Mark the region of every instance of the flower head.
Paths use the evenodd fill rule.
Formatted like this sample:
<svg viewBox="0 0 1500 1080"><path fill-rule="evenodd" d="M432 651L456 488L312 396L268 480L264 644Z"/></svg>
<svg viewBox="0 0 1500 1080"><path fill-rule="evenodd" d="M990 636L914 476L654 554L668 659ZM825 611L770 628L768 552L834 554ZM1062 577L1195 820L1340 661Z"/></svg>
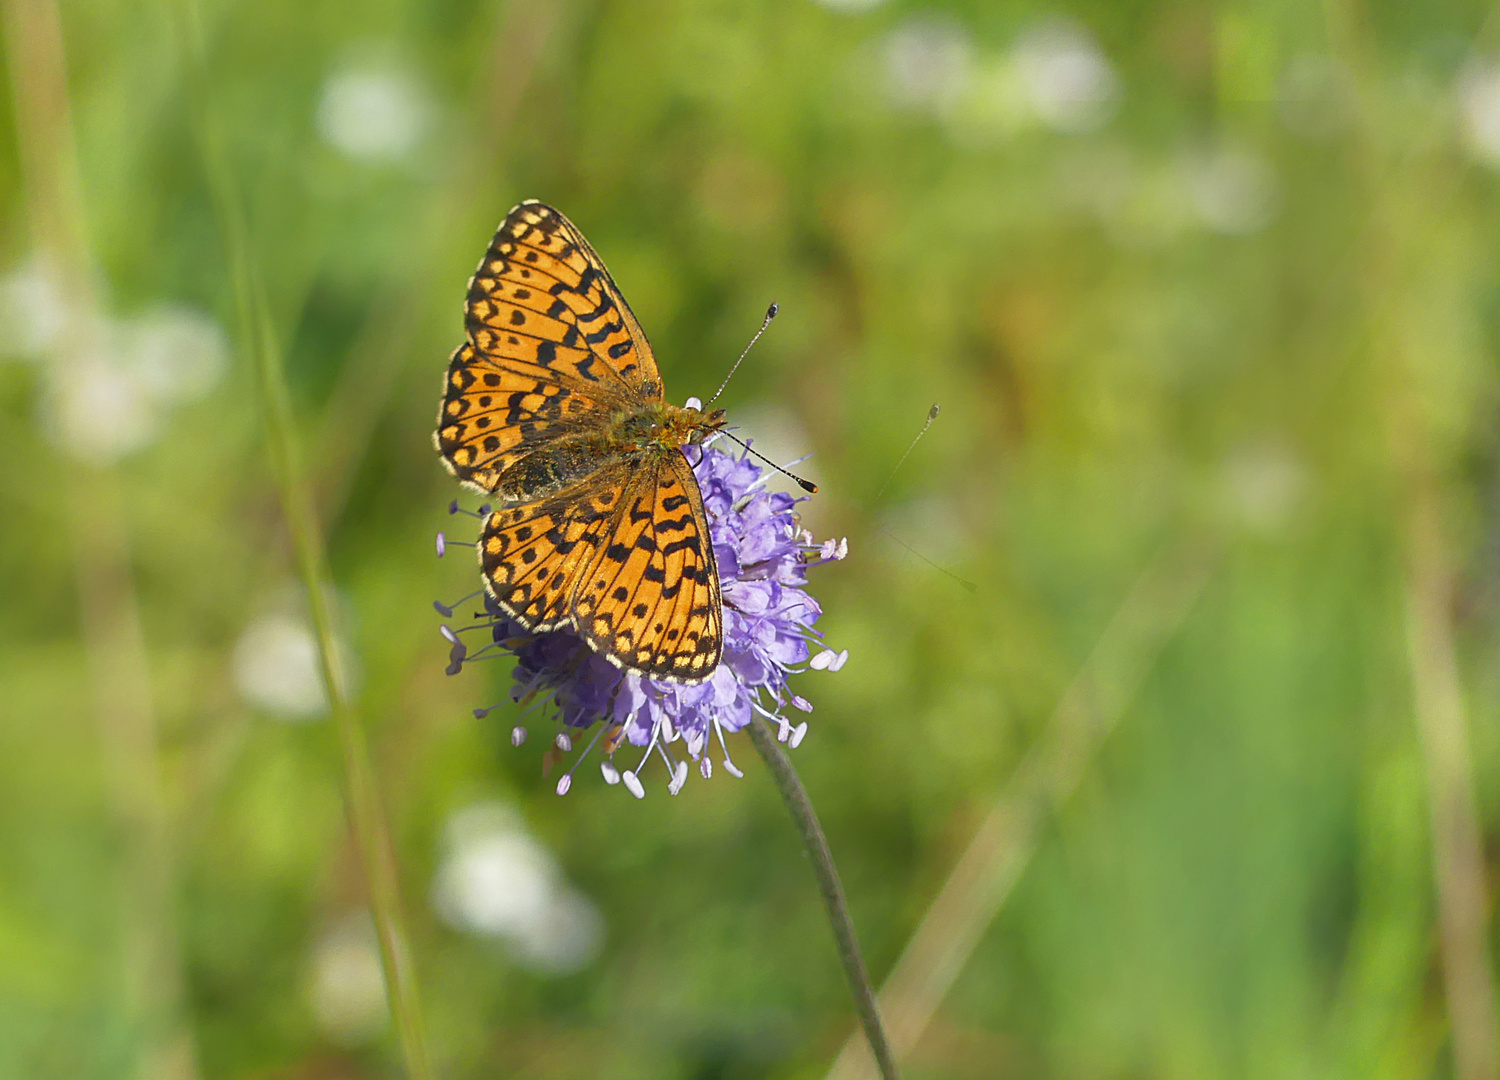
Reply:
<svg viewBox="0 0 1500 1080"><path fill-rule="evenodd" d="M593 738L558 784L559 794L567 792L573 773L594 745L603 739L601 770L608 783L624 783L638 798L645 793L638 773L654 753L665 762L673 795L685 784L691 759L705 778L712 774L713 742L724 751L723 767L738 776L723 737L744 727L758 714L777 724L780 739L795 747L806 733L805 721L794 725L783 713L787 707L810 713L812 705L788 689L788 676L803 670L839 670L848 654L824 648L815 624L822 610L806 589L808 567L844 558L848 541L817 543L799 524L795 506L803 499L765 489L766 474L753 460L709 448L702 450L694 467L709 522L723 598L724 644L721 663L708 680L695 684L674 683L620 670L594 651L570 629L533 634L510 618L485 594L483 612L468 631L488 632L490 643L472 653L458 631L441 627L452 647L449 674L483 655L515 658L510 699L525 706L524 714L550 711L559 728L547 757L548 763L571 751L575 736L598 725ZM616 750L627 744L645 749L637 767L621 772L611 761ZM525 741L526 728L518 724L511 736L515 746ZM450 617L455 605L437 605L439 613Z"/></svg>

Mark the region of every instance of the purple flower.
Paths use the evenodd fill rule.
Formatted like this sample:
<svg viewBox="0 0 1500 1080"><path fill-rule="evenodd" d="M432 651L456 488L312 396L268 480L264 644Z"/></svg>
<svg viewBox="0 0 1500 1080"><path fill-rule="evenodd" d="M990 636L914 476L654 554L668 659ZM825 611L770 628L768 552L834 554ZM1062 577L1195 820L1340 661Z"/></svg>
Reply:
<svg viewBox="0 0 1500 1080"><path fill-rule="evenodd" d="M723 596L725 638L721 664L707 681L689 686L616 669L568 629L534 635L507 617L488 595L484 595L484 610L476 623L459 631L441 627L451 646L448 674L455 674L470 660L500 656L515 657L510 699L523 705L522 719L534 711L548 713L558 727L547 761L569 752L578 733L599 727L557 786L560 795L570 788L573 773L595 745L603 740L601 770L608 784L623 783L637 798L645 795L639 772L654 754L665 762L672 795L681 790L693 760L705 778L711 775L714 743L723 751L723 766L735 776L743 775L730 759L724 736L744 728L757 713L776 724L780 738L795 748L806 734L806 722L794 724L783 713L788 707L810 713L811 704L787 688L788 676L807 669L837 671L848 655L825 648L814 626L822 610L806 589L808 567L842 559L847 553L847 540L817 544L799 524L795 508L802 498L765 490L765 472L749 458L705 448L694 468L710 525ZM638 765L622 772L612 763L615 752L627 743L644 749ZM487 632L491 641L472 653L459 635L467 631ZM518 724L512 733L513 745L526 741L526 728ZM457 605L434 604L448 618Z"/></svg>

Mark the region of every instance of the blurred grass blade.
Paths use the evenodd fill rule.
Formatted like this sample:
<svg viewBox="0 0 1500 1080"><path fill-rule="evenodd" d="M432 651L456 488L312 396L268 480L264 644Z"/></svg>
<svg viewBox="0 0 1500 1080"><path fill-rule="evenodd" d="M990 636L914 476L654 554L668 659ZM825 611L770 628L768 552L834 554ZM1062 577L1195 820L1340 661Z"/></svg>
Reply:
<svg viewBox="0 0 1500 1080"><path fill-rule="evenodd" d="M328 597L329 578L320 530L298 456L295 422L278 343L251 248L243 201L209 102L204 51L195 0L181 0L181 30L189 77L189 100L194 104L196 125L211 194L227 254L242 341L256 372L271 462L304 587L318 655L318 666L343 754L347 812L364 873L377 934L386 989L408 1076L415 1080L429 1080L433 1075L427 1056L423 1021L400 908L400 893L390 839L361 724L353 708L338 665Z"/></svg>
<svg viewBox="0 0 1500 1080"><path fill-rule="evenodd" d="M122 840L122 985L126 1017L140 1046L129 1069L143 1080L193 1080L198 1075L196 1041L185 1007L171 815L163 788L157 720L127 517L118 473L107 463L81 469L80 490L68 497L81 626L93 687L97 727L110 812ZM67 82L67 60L60 15L54 0L11 0L4 5L4 30L16 115L17 149L37 256L63 284L70 301L69 320L49 362L64 370L95 347L102 319L95 290L93 258L86 232Z"/></svg>
<svg viewBox="0 0 1500 1080"><path fill-rule="evenodd" d="M908 1058L1024 869L1035 848L1037 832L1047 813L1073 793L1099 746L1117 724L1163 645L1179 629L1208 579L1216 558L1206 544L1169 545L1137 580L1054 711L1044 729L986 815L917 928L882 989L880 1001L897 1061ZM861 1080L873 1074L864 1042L851 1035L829 1073L829 1080Z"/></svg>
<svg viewBox="0 0 1500 1080"><path fill-rule="evenodd" d="M1500 1020L1488 926L1490 907L1484 849L1453 616L1458 582L1444 522L1450 513L1443 495L1443 444L1452 434L1435 431L1433 404L1443 392L1442 354L1427 344L1413 311L1413 284L1421 282L1433 259L1434 211L1446 204L1445 193L1456 191L1462 178L1447 155L1425 156L1391 145L1381 124L1391 107L1376 71L1376 41L1366 10L1345 0L1329 0L1325 7L1330 35L1353 79L1359 125L1356 155L1367 204L1361 282L1372 386L1376 387L1396 505L1402 509L1404 627L1416 725L1425 768L1442 972L1455 1076L1460 1080L1493 1080L1500 1072ZM1476 36L1474 50L1482 50L1500 25L1493 6ZM1400 198L1411 190L1421 190L1423 198Z"/></svg>

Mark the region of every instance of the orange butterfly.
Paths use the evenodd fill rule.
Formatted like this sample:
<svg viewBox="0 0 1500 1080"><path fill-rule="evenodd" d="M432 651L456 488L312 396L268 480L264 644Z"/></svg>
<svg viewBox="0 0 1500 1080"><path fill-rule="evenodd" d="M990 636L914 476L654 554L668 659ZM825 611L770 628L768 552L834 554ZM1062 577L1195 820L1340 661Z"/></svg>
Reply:
<svg viewBox="0 0 1500 1080"><path fill-rule="evenodd" d="M447 468L465 485L500 499L484 522L477 550L486 590L506 613L534 633L570 626L598 653L622 669L676 682L701 683L718 667L723 644L720 584L701 494L682 446L700 443L727 423L722 409L679 408L665 402L660 374L647 338L599 257L576 227L556 210L531 199L511 209L469 285L465 316L468 340L451 357L434 441Z"/></svg>

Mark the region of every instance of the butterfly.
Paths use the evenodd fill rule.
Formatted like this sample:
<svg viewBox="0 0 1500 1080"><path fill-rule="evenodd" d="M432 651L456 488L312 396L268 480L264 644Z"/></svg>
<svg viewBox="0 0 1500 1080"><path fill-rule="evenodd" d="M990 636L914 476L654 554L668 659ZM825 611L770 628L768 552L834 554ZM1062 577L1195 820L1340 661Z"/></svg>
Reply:
<svg viewBox="0 0 1500 1080"><path fill-rule="evenodd" d="M700 683L714 673L723 650L723 616L719 578L702 497L683 447L700 445L726 424L724 410L673 406L664 400L661 376L646 336L598 255L576 227L556 209L531 199L510 210L469 284L465 310L466 340L450 358L434 441L445 466L466 486L497 498L476 543L485 590L512 619L536 633L569 627L599 654L621 669L680 683Z"/></svg>

